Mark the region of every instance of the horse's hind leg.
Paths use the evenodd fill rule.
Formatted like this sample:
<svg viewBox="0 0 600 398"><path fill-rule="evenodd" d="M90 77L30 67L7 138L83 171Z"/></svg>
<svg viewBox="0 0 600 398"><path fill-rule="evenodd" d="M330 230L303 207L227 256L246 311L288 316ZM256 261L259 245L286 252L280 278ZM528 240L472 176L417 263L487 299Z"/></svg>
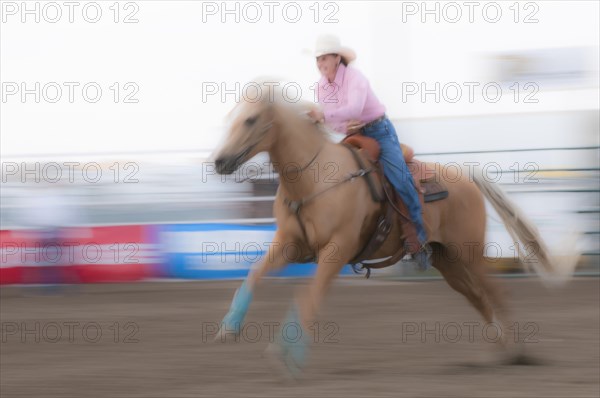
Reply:
<svg viewBox="0 0 600 398"><path fill-rule="evenodd" d="M490 278L485 269L482 257L479 262L470 264L468 268L473 278L479 283L486 294L493 308L494 314L494 320L501 322L503 326L507 324L508 315L508 309L497 284Z"/></svg>
<svg viewBox="0 0 600 398"><path fill-rule="evenodd" d="M519 338L519 331L511 321L511 314L504 298L497 284L488 276L482 263L472 263L470 269L473 277L477 279L487 294L494 309L494 316L493 320L500 329L499 343L503 349L503 355L502 362L509 364L534 364L538 362L534 359L530 358L525 352L525 346Z"/></svg>
<svg viewBox="0 0 600 398"><path fill-rule="evenodd" d="M470 257L465 256L453 257L444 246L435 243L434 248L433 265L439 270L449 285L455 290L465 296L468 300L482 316L486 322L495 324L498 336L493 339L499 343L501 347L506 348L507 339L505 334L506 328L504 304L496 287L485 273L483 261L483 256L471 253Z"/></svg>
<svg viewBox="0 0 600 398"><path fill-rule="evenodd" d="M494 318L494 309L485 288L486 286L480 283L480 278L472 273L469 266L463 262L460 258L453 258L446 247L440 244L431 244L434 250L433 261L434 267L438 269L449 285L455 290L465 296L468 300L483 317L486 322L493 322Z"/></svg>

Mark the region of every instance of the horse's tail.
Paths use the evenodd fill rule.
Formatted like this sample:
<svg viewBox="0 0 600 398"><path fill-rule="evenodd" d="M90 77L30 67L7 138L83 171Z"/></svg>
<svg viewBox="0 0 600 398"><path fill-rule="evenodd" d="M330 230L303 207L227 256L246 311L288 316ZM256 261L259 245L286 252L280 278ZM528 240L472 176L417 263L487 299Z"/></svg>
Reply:
<svg viewBox="0 0 600 398"><path fill-rule="evenodd" d="M560 283L568 279L576 266L580 255L574 250L575 236L570 238L568 254L557 258L553 258L535 226L506 195L498 186L489 182L477 174L473 180L480 190L492 205L502 220L507 230L515 243L520 261L529 271L534 270L546 282Z"/></svg>

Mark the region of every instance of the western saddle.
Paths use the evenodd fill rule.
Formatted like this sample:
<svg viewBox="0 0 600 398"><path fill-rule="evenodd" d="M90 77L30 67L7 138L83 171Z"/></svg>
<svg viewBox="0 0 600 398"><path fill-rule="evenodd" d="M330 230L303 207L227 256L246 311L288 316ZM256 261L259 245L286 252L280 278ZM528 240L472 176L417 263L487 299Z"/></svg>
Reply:
<svg viewBox="0 0 600 398"><path fill-rule="evenodd" d="M383 166L379 160L380 146L375 139L357 133L348 135L342 142L353 154L359 166L363 169L367 169L360 154L364 155L375 168L383 185L383 195L380 194L379 183L371 173L366 174L366 178L373 200L377 202L382 202L384 207L377 223L377 228L370 240L359 254L351 262L355 271L357 271L356 264L367 270L366 276L369 277L371 268L382 268L394 264L407 254L413 254L419 251L421 247L418 240L416 229L405 204L387 178L384 177ZM407 145L401 144L402 153L413 178L414 185L417 191L423 213L425 203L441 200L448 196L448 191L439 177L439 172L427 168L425 163L415 159L413 149ZM404 245L391 257L380 262L372 263L364 263L384 242L392 229L394 212L399 213Z"/></svg>

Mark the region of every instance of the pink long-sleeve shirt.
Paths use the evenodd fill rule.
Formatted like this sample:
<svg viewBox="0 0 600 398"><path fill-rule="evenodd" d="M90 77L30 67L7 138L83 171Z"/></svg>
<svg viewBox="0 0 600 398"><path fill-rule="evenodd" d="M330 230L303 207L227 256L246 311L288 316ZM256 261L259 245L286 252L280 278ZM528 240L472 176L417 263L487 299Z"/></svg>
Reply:
<svg viewBox="0 0 600 398"><path fill-rule="evenodd" d="M384 115L386 110L384 105L379 101L373 92L367 79L360 71L350 66L346 67L342 63L338 67L334 81L330 83L326 77L322 77L319 82L318 91L318 101L321 106L324 113L325 123L340 133L347 133L346 123L351 120L358 120L365 123L368 123Z"/></svg>

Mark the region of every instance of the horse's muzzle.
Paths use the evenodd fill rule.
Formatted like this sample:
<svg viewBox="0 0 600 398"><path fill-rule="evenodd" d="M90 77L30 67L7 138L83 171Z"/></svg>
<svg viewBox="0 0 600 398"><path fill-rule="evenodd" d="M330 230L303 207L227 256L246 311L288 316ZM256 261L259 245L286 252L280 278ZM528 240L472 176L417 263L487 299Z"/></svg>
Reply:
<svg viewBox="0 0 600 398"><path fill-rule="evenodd" d="M236 171L245 160L248 154L253 148L256 145L253 145L248 148L242 152L235 156L221 156L215 160L216 169L217 173L222 174L231 174Z"/></svg>
<svg viewBox="0 0 600 398"><path fill-rule="evenodd" d="M233 173L238 167L237 163L237 159L234 157L221 157L215 160L215 164L217 173L222 174L226 174L228 175Z"/></svg>

